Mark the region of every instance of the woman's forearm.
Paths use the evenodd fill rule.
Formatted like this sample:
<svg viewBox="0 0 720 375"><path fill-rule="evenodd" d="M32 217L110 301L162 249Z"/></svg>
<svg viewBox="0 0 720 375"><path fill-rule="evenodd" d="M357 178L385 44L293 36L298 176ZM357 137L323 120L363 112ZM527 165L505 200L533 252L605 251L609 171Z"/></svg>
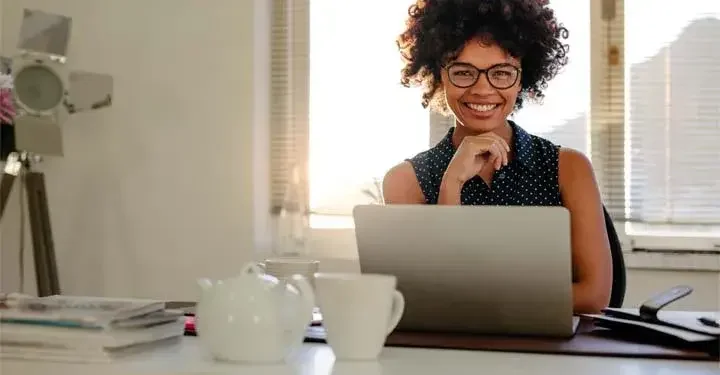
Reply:
<svg viewBox="0 0 720 375"><path fill-rule="evenodd" d="M438 204L443 205L461 205L461 193L463 184L460 180L452 178L446 176L442 179L439 193Z"/></svg>
<svg viewBox="0 0 720 375"><path fill-rule="evenodd" d="M608 302L603 293L596 293L590 284L586 282L574 282L572 287L573 301L573 312L579 314L593 314L600 313L602 309L607 307Z"/></svg>

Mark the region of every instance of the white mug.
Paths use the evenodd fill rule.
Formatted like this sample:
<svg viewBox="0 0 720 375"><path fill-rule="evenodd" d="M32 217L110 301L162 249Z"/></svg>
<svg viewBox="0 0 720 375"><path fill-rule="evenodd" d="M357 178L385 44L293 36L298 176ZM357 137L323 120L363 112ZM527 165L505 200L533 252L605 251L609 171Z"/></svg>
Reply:
<svg viewBox="0 0 720 375"><path fill-rule="evenodd" d="M315 273L316 301L319 307L326 333L326 340L338 360L372 360L378 357L384 346L387 336L395 329L403 314L405 305L404 297L396 288L396 277L392 275L340 273Z"/></svg>

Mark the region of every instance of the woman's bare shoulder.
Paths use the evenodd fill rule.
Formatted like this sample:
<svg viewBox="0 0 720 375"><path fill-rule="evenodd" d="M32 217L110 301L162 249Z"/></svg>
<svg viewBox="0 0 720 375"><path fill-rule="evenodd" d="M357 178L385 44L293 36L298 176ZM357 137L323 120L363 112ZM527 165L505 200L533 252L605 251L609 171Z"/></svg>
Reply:
<svg viewBox="0 0 720 375"><path fill-rule="evenodd" d="M596 184L593 167L589 158L583 153L574 149L566 147L560 147L558 158L559 160L558 166L561 183L564 182L572 183L577 181L577 179L584 179L592 181L593 184Z"/></svg>
<svg viewBox="0 0 720 375"><path fill-rule="evenodd" d="M410 204L425 203L425 198L420 187L413 165L408 161L404 161L391 168L385 175L383 181L383 194L385 203L392 204Z"/></svg>

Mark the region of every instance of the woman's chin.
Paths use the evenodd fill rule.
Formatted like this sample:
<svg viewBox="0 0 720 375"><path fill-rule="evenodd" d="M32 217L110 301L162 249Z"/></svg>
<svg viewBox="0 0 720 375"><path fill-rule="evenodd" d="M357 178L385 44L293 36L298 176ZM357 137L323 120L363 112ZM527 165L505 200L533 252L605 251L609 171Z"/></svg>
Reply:
<svg viewBox="0 0 720 375"><path fill-rule="evenodd" d="M460 125L462 125L467 131L471 133L480 134L494 131L500 129L505 125L505 121L492 118L490 119L485 119L481 120L477 119L472 119L469 121L460 121Z"/></svg>

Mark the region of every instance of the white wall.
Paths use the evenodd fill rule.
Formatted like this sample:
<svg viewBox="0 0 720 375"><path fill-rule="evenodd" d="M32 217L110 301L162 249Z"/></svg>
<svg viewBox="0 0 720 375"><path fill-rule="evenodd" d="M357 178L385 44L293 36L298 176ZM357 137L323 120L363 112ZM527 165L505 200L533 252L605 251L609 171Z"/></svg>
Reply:
<svg viewBox="0 0 720 375"><path fill-rule="evenodd" d="M73 294L152 296L170 298L193 298L196 294L194 279L199 276L225 276L234 274L242 263L254 256L256 244L264 242L267 162L266 130L267 88L269 2L264 0L151 0L4 0L2 8L2 51L9 54L15 45L22 8L34 8L74 17L69 62L73 69L111 73L115 79L115 105L108 111L79 115L64 125L65 157L46 161L40 168L46 172L52 221L63 293ZM18 229L19 202L15 193L2 224L2 290L18 290ZM33 292L32 274L27 274L26 291Z"/></svg>
<svg viewBox="0 0 720 375"><path fill-rule="evenodd" d="M3 11L3 6L4 0L0 0L0 53L2 53L2 42L1 44L3 32L3 19L2 21L3 15L2 17Z"/></svg>
<svg viewBox="0 0 720 375"><path fill-rule="evenodd" d="M678 285L690 285L694 290L692 294L672 304L667 308L686 310L720 311L720 272L714 271L692 271L645 269L629 269L627 276L628 287L625 301L625 305L636 307L656 293Z"/></svg>

